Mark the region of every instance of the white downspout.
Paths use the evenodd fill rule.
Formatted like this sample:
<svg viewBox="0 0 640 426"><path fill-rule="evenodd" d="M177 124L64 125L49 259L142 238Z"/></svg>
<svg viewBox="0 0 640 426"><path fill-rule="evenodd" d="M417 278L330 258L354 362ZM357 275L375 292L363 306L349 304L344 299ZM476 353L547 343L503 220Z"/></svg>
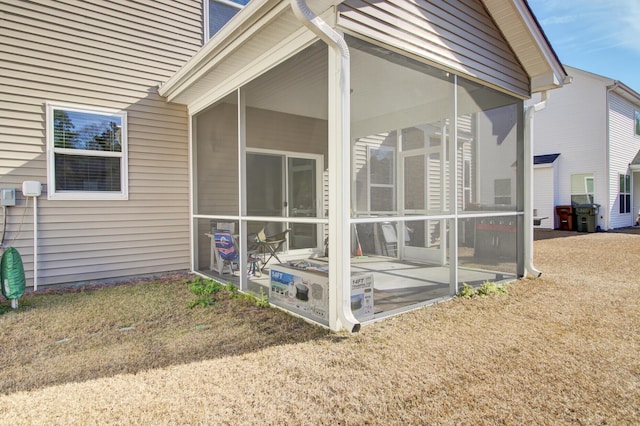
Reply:
<svg viewBox="0 0 640 426"><path fill-rule="evenodd" d="M329 240L330 244L329 257L329 282L336 284L336 291L332 293L337 301L337 312L330 312L330 327L335 331L343 328L352 332L360 331L360 323L352 314L350 301L351 293L350 278L350 240L346 237L350 235L350 191L335 191L345 182L349 182L350 170L350 61L349 49L344 38L309 8L305 0L290 0L291 7L296 17L308 28L330 47L333 52L329 57L329 140L328 155L330 168L329 179L329 198L330 202L329 215ZM335 310L330 306L330 311Z"/></svg>
<svg viewBox="0 0 640 426"><path fill-rule="evenodd" d="M34 228L33 233L34 240L33 267L33 288L34 292L37 291L38 285L38 223L37 202L37 198L35 195L33 198L34 203L33 212L33 224Z"/></svg>
<svg viewBox="0 0 640 426"><path fill-rule="evenodd" d="M539 277L543 274L533 266L534 243L533 220L534 181L533 154L534 130L534 118L535 112L544 109L549 95L544 91L540 102L526 108L525 115L525 127L524 156L525 160L524 167L524 186L528 191L525 192L524 203L524 232L525 276L527 270L532 276Z"/></svg>

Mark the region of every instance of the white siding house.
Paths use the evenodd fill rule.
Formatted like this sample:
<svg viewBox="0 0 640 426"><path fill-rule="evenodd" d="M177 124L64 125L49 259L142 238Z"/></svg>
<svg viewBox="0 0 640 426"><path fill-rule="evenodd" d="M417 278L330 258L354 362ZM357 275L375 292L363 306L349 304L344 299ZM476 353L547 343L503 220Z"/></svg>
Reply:
<svg viewBox="0 0 640 426"><path fill-rule="evenodd" d="M377 307L366 318L376 319L455 295L461 283L511 280L526 275L531 210L528 206L529 137L523 104L533 94L563 87L567 76L525 0L222 0L66 0L54 1L0 0L0 188L16 189L17 205L9 207L4 247L15 246L24 257L29 286L49 286L183 270L218 279L224 270L215 243L215 229L233 230L226 242L236 241L236 276L228 276L244 291L262 289L294 306L300 316L312 313L333 330L359 330L364 296ZM290 232L272 257L263 255L265 275L246 273L250 251L267 230ZM322 263L315 269L327 279L315 282L275 276L272 267L300 261L305 269L310 258ZM45 190L37 200L21 193L23 181L41 181ZM368 283L367 294L353 282ZM216 14L231 5L233 14Z"/></svg>
<svg viewBox="0 0 640 426"><path fill-rule="evenodd" d="M632 162L640 150L640 129L636 128L636 116L640 108L640 94L620 82L575 68L565 67L572 78L572 83L561 90L551 94L546 107L535 115L535 137L534 154L539 157L560 154L553 162L535 167L535 206L538 216L548 216L551 220L542 221L539 227L546 228L559 227L555 216L555 207L590 202L600 205L595 225L602 230L631 226L635 224L640 196L633 191L638 188Z"/></svg>

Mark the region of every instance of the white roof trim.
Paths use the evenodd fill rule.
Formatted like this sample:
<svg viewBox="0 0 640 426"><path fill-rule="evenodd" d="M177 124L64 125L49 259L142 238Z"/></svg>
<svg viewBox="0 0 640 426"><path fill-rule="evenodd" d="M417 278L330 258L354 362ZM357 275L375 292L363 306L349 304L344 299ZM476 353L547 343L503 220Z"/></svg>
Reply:
<svg viewBox="0 0 640 426"><path fill-rule="evenodd" d="M510 34L504 29L510 25L513 26L513 20L517 19L527 31L526 35L531 41L527 47L512 47L531 79L531 89L532 93L540 92L560 87L565 84L570 83L570 79L536 19L525 0L481 0L508 41L510 36L517 37L518 33ZM543 65L544 70L532 70L533 65ZM522 53L517 49L528 50ZM514 31L518 32L517 27Z"/></svg>
<svg viewBox="0 0 640 426"><path fill-rule="evenodd" d="M627 100L636 106L640 106L640 94L628 86L623 83L619 81L615 81L612 85L608 86L607 89L619 95Z"/></svg>
<svg viewBox="0 0 640 426"><path fill-rule="evenodd" d="M192 86L203 78L222 62L271 22L283 14L290 6L288 1L278 0L252 0L212 38L182 67L158 89L158 93L169 101L183 102L191 103L186 99L176 99L187 93ZM520 38L521 45L513 50L521 61L531 80L531 91L536 92L557 88L568 82L567 74L530 10L525 0L481 0L498 26L502 30L507 42L515 42L514 38ZM338 4L341 0L317 0L312 3L324 12L331 4ZM510 24L512 31L504 31Z"/></svg>
<svg viewBox="0 0 640 426"><path fill-rule="evenodd" d="M232 53L238 46L255 34L256 31L264 25L264 21L269 21L273 19L289 7L289 3L278 0L252 0L226 25L217 33L184 65L168 80L159 87L158 93L170 101L218 63L225 57ZM259 21L263 21L261 25L257 25Z"/></svg>

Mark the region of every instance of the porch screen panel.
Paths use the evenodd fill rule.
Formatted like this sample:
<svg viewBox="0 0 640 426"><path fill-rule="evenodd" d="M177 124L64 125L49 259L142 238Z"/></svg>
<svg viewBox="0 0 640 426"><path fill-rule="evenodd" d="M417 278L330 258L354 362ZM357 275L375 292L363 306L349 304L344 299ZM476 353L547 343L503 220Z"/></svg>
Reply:
<svg viewBox="0 0 640 426"><path fill-rule="evenodd" d="M371 273L373 277L375 316L382 316L447 295L450 291L450 270L448 236L454 223L450 217L454 205L450 198L451 178L455 159L449 153L454 122L455 77L449 73L355 38L347 37L351 55L351 94L352 212L353 216L351 274ZM358 294L352 289L352 309L357 318L363 314L363 304L357 300Z"/></svg>
<svg viewBox="0 0 640 426"><path fill-rule="evenodd" d="M448 296L450 291L449 278L449 261L446 240L453 220L444 220L409 221L405 222L393 221L354 224L352 228L352 248L357 255L352 258L351 265L352 291L351 296L352 310L357 319L366 320L400 311L409 307L435 299ZM363 292L352 283L364 275L372 278L373 292ZM373 307L367 298L373 295Z"/></svg>
<svg viewBox="0 0 640 426"><path fill-rule="evenodd" d="M517 278L518 228L518 216L500 216L458 219L458 260L459 264L458 275L459 284L480 285L486 281L495 282Z"/></svg>
<svg viewBox="0 0 640 426"><path fill-rule="evenodd" d="M285 243L279 250L286 256L320 255L324 253L323 241L325 237L321 220L328 215L328 189L323 183L323 176L328 176L328 99L328 51L325 43L316 42L249 83L243 88L246 104L246 151L247 215L264 219L248 223L248 233L257 232L264 228L267 236L288 230Z"/></svg>
<svg viewBox="0 0 640 426"><path fill-rule="evenodd" d="M346 37L351 49L351 109L352 149L352 209L355 216L396 216L404 213L422 215L451 210L447 195L450 157L446 154L453 109L453 76L441 70L351 37Z"/></svg>
<svg viewBox="0 0 640 426"><path fill-rule="evenodd" d="M195 192L194 213L201 215L237 215L239 211L238 146L238 120L237 96L235 92L219 102L195 116L193 124L194 132L194 188Z"/></svg>
<svg viewBox="0 0 640 426"><path fill-rule="evenodd" d="M456 151L457 161L457 199L459 210L465 212L516 211L522 194L522 132L519 126L519 119L522 102L517 99L497 91L463 79L459 79L458 98L457 139Z"/></svg>

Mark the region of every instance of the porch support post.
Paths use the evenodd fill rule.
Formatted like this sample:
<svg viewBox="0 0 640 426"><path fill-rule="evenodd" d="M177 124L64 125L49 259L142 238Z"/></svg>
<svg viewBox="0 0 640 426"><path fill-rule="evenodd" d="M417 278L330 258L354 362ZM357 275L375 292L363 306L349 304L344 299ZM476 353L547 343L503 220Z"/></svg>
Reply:
<svg viewBox="0 0 640 426"><path fill-rule="evenodd" d="M452 222L449 229L449 257L450 279L450 296L455 295L458 291L458 212L457 183L458 185L457 148L458 133L457 118L458 90L458 78L454 74L453 95L453 100L450 112L448 138L449 136L449 193L450 211L453 216Z"/></svg>
<svg viewBox="0 0 640 426"><path fill-rule="evenodd" d="M348 47L343 37L313 12L303 0L290 0L293 12L299 20L329 46L328 99L328 153L329 175L329 282L330 286L329 303L329 324L332 331L344 329L354 333L360 330L360 323L352 314L350 300L350 244L350 134L350 59Z"/></svg>
<svg viewBox="0 0 640 426"><path fill-rule="evenodd" d="M239 187L239 210L238 214L239 218L239 237L240 241L239 248L240 263L239 267L240 285L240 290L245 291L248 289L247 270L247 223L244 219L247 212L246 207L247 203L246 198L247 189L246 182L246 115L245 90L241 87L237 92L238 110L238 155Z"/></svg>

